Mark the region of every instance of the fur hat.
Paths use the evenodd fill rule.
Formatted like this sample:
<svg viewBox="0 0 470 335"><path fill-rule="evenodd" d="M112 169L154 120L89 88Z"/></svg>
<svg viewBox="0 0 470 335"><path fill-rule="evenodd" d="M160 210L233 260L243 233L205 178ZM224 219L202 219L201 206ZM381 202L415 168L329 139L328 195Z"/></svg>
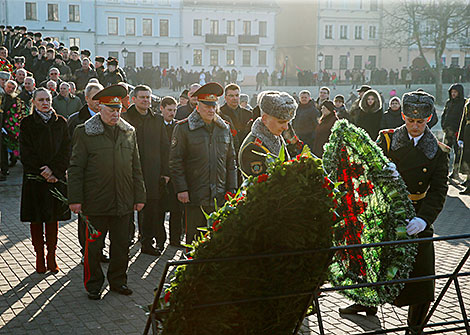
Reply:
<svg viewBox="0 0 470 335"><path fill-rule="evenodd" d="M0 78L5 80L9 80L10 78L10 72L4 71L0 71Z"/></svg>
<svg viewBox="0 0 470 335"><path fill-rule="evenodd" d="M272 91L263 92L262 98L260 104L261 111L267 114L282 120L290 120L294 118L296 113L297 106L296 102L292 96L285 92Z"/></svg>
<svg viewBox="0 0 470 335"><path fill-rule="evenodd" d="M409 92L404 94L402 98L403 110L404 115L412 118L419 119L425 119L432 115L432 113L434 106L434 97L426 92L418 92Z"/></svg>

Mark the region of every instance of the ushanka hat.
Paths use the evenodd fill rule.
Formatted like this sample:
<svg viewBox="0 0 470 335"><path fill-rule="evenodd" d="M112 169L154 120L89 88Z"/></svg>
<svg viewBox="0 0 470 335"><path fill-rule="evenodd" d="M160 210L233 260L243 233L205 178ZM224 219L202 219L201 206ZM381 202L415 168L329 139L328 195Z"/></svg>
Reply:
<svg viewBox="0 0 470 335"><path fill-rule="evenodd" d="M294 118L296 113L297 104L293 97L289 94L285 92L271 91L266 91L261 93L262 97L260 103L260 108L262 112L282 120L290 120Z"/></svg>
<svg viewBox="0 0 470 335"><path fill-rule="evenodd" d="M404 115L411 118L420 119L425 119L431 116L434 105L434 97L426 92L418 92L409 92L404 94L402 98L402 108Z"/></svg>

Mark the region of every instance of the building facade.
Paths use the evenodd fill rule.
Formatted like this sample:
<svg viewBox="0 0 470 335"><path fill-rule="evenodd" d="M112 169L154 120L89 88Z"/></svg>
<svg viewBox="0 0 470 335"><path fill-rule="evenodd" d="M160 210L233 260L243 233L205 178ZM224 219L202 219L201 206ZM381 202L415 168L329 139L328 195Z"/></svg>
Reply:
<svg viewBox="0 0 470 335"><path fill-rule="evenodd" d="M66 46L76 45L83 49L89 49L93 54L95 51L95 35L96 27L94 1L80 1L78 0L68 1L36 0L24 1L1 0L0 3L0 20L1 24L14 26L19 25L27 26L28 30L41 32L45 36L49 36L58 41L63 42Z"/></svg>

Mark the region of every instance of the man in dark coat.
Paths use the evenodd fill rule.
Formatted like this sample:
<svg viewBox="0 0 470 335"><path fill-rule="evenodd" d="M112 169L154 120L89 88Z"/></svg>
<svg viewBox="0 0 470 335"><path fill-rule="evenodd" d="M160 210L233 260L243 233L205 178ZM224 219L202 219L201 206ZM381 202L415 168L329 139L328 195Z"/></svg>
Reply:
<svg viewBox="0 0 470 335"><path fill-rule="evenodd" d="M99 81L102 85L104 82L104 73L105 69L104 66L105 58L101 56L97 56L96 58L95 56L95 70Z"/></svg>
<svg viewBox="0 0 470 335"><path fill-rule="evenodd" d="M186 233L186 242L191 243L198 232L197 227L206 226L206 220L201 208L207 213L214 212L215 200L219 204L224 203L224 197L227 192L234 192L237 188L236 163L233 141L229 126L216 112L218 97L223 94L223 87L217 83L208 83L193 93L198 99L198 104L195 111L186 119L178 123L174 130L171 143L170 158L170 171L177 195L179 201L185 205Z"/></svg>
<svg viewBox="0 0 470 335"><path fill-rule="evenodd" d="M315 103L311 98L310 92L308 90L304 90L299 93L300 102L296 111L295 117L292 122L293 127L296 133L300 139L312 149L314 144L315 134L315 129L318 124L318 119L320 116L320 111L316 108Z"/></svg>
<svg viewBox="0 0 470 335"><path fill-rule="evenodd" d="M439 142L426 125L431 118L434 101L433 97L423 92L411 92L405 94L402 100L405 125L395 129L384 130L380 132L378 143L388 158L396 165L396 169L403 179L410 193L409 197L415 209L416 217L407 220L408 224L406 228L409 235L417 235L418 238L433 237L433 223L443 208L448 188L447 184L448 160L449 147ZM424 320L431 302L434 298L434 280L406 284L404 288L393 304L400 306L409 306L408 315L408 325L412 335L417 333L413 327L419 326ZM434 246L432 242L418 243L418 252L410 278L435 274ZM361 311L365 311L369 314L375 314L378 309L355 304L345 309L340 309L341 313L354 314Z"/></svg>
<svg viewBox="0 0 470 335"><path fill-rule="evenodd" d="M68 172L68 199L70 209L75 213L83 213L89 221L84 267L84 283L89 299L96 300L101 299L101 289L104 283L104 277L100 264L100 258L106 232L110 230L110 262L107 275L111 290L124 295L129 295L133 293L127 286L127 272L129 253L128 239L130 217L134 210L139 211L144 207L146 197L135 130L130 124L121 119L122 99L127 96L127 89L120 85L115 85L99 91L92 99L99 100L99 112L74 130L72 155ZM90 234L96 241L89 242ZM90 231L91 226L100 233Z"/></svg>
<svg viewBox="0 0 470 335"><path fill-rule="evenodd" d="M355 90L358 92L358 97L352 102L351 107L349 111L349 116L350 114L349 120L354 121L359 113L360 111L360 106L359 106L361 99L365 92L366 92L371 89L371 87L367 85L362 85L359 89ZM352 96L352 91L351 94Z"/></svg>
<svg viewBox="0 0 470 335"><path fill-rule="evenodd" d="M82 60L82 64L81 68L76 70L74 74L74 81L77 87L77 91L82 91L86 86L91 78L97 78L98 76L96 72L90 65L90 61L87 57Z"/></svg>
<svg viewBox="0 0 470 335"><path fill-rule="evenodd" d="M461 172L466 175L466 181L464 182L465 190L461 191L460 194L465 195L470 195L470 99L468 99L465 105L460 128L458 144L462 151L461 167Z"/></svg>
<svg viewBox="0 0 470 335"><path fill-rule="evenodd" d="M123 114L123 118L131 124L135 128L136 132L142 170L147 193L147 201L143 211L143 218L141 236L141 253L157 256L161 255L166 239L166 235L163 223L158 220L161 210L161 187L165 187L169 180L169 170L168 166L169 154L169 143L167 139L167 135L162 116L156 113L150 108L151 102L151 88L145 85L139 85L134 88L133 100L134 104L130 106L126 113ZM153 239L156 239L156 247L153 246Z"/></svg>
<svg viewBox="0 0 470 335"><path fill-rule="evenodd" d="M177 110L175 118L177 120L182 120L187 118L193 112L197 105L198 100L196 96L192 95L202 86L200 84L196 83L195 83L190 86L190 88L188 92L188 96L189 100L187 104L178 107Z"/></svg>
<svg viewBox="0 0 470 335"><path fill-rule="evenodd" d="M256 176L265 173L267 169L266 156L256 154L256 152L264 154L269 153L278 157L283 146L285 158L289 156L286 143L282 135L289 127L289 123L295 116L297 104L293 98L288 93L273 91L261 92L259 108L261 116L254 121L250 132L242 143L238 156L241 171L245 177L252 175Z"/></svg>
<svg viewBox="0 0 470 335"><path fill-rule="evenodd" d="M173 181L172 182L171 178L163 195L162 207L163 209L160 221L161 219L162 225L165 218L165 212L168 211L170 212L169 228L170 232L170 245L180 247L180 241L182 229L183 206L178 200ZM176 125L176 121L175 119L177 102L173 97L167 96L162 99L160 106L160 110L164 119L165 128L167 133L168 143L170 143L173 132Z"/></svg>
<svg viewBox="0 0 470 335"><path fill-rule="evenodd" d="M250 131L251 126L250 121L252 121L252 112L240 106L240 87L235 84L230 84L225 87L225 95L224 95L226 103L220 107L220 112L222 117L230 123L233 132L236 138L235 143L235 153L237 154L239 150L240 145L243 141L246 136Z"/></svg>
<svg viewBox="0 0 470 335"><path fill-rule="evenodd" d="M449 89L449 98L446 103L444 109L441 119L441 125L445 135L444 139L444 143L453 149L454 155L453 171L451 177L454 178L458 178L458 163L460 159L460 152L457 141L459 136L458 133L465 103L464 89L461 84L452 84Z"/></svg>

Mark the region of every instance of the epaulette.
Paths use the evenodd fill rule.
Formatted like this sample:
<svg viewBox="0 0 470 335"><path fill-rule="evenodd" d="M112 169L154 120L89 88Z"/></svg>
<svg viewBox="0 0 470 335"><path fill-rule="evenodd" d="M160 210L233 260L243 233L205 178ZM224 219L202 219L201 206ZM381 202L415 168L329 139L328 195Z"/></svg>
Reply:
<svg viewBox="0 0 470 335"><path fill-rule="evenodd" d="M450 147L443 143L439 141L438 140L438 145L442 151L447 152L445 153L450 153L451 149Z"/></svg>
<svg viewBox="0 0 470 335"><path fill-rule="evenodd" d="M381 132L379 133L386 133L390 134L391 133L393 134L395 131L395 129L384 129L379 131Z"/></svg>
<svg viewBox="0 0 470 335"><path fill-rule="evenodd" d="M187 123L188 122L188 118L186 118L184 119L179 121L178 120L176 124L180 124Z"/></svg>
<svg viewBox="0 0 470 335"><path fill-rule="evenodd" d="M253 143L259 147L262 147L263 143L259 138L256 138Z"/></svg>

